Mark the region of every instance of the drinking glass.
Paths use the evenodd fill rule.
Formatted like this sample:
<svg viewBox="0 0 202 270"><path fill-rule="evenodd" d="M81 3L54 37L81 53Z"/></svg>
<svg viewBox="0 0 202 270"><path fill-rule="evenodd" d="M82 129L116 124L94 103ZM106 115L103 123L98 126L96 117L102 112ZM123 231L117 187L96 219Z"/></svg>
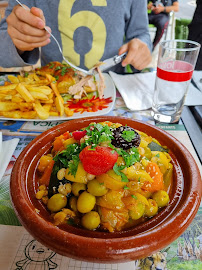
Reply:
<svg viewBox="0 0 202 270"><path fill-rule="evenodd" d="M159 47L159 51L156 78L155 85L152 108L152 115L154 118L155 122L166 123L178 123L182 112L186 96L198 55L200 48L200 44L196 42L188 40L168 40L160 43Z"/></svg>

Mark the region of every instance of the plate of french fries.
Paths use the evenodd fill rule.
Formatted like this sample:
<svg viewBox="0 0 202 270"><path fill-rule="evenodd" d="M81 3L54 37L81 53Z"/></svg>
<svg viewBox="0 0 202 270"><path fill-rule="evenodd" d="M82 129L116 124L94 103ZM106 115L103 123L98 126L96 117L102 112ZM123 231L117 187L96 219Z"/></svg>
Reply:
<svg viewBox="0 0 202 270"><path fill-rule="evenodd" d="M114 84L110 76L106 74L98 72L96 76L85 76L77 71L66 65L58 62L52 62L47 65L29 72L22 72L16 75L6 75L6 78L0 82L0 119L4 120L41 121L50 121L67 120L94 116L105 115L111 111L115 102L116 92Z"/></svg>

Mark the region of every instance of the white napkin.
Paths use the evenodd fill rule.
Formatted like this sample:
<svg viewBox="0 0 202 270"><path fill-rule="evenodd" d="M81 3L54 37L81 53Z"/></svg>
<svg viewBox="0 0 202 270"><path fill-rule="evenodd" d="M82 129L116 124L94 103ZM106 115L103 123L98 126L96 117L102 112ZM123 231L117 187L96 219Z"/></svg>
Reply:
<svg viewBox="0 0 202 270"><path fill-rule="evenodd" d="M0 182L2 178L9 163L17 145L19 141L18 137L11 140L5 141L2 142L2 134L0 131L0 147L1 145L0 152Z"/></svg>
<svg viewBox="0 0 202 270"><path fill-rule="evenodd" d="M150 109L152 105L152 101L154 89L156 74L155 72L150 72L134 74L126 75L120 75L113 72L109 72L112 78L126 105L129 109L134 111L139 110L143 110ZM186 97L185 104L189 106L202 105L202 92L201 92L191 84L190 84L188 92Z"/></svg>

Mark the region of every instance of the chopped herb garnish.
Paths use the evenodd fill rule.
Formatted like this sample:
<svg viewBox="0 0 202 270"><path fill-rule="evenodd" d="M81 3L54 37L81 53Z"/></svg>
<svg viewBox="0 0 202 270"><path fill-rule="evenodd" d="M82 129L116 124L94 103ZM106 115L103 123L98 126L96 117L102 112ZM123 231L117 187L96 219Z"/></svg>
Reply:
<svg viewBox="0 0 202 270"><path fill-rule="evenodd" d="M157 157L159 158L160 156L159 152L156 156Z"/></svg>
<svg viewBox="0 0 202 270"><path fill-rule="evenodd" d="M59 78L59 76L55 76L56 82Z"/></svg>
<svg viewBox="0 0 202 270"><path fill-rule="evenodd" d="M54 63L50 63L49 69L50 68L51 70L54 66Z"/></svg>
<svg viewBox="0 0 202 270"><path fill-rule="evenodd" d="M137 196L136 196L132 194L131 197L137 200Z"/></svg>
<svg viewBox="0 0 202 270"><path fill-rule="evenodd" d="M62 67L61 74L63 77L67 72L67 67Z"/></svg>
<svg viewBox="0 0 202 270"><path fill-rule="evenodd" d="M96 124L91 124L86 128L87 134L85 134L89 137L86 141L85 139L85 146L90 145L95 145L95 148L99 143L103 142L107 142L110 143L112 138L113 138L112 133L108 125L104 126L98 123Z"/></svg>
<svg viewBox="0 0 202 270"><path fill-rule="evenodd" d="M121 181L124 182L129 182L128 178L127 177L122 171L125 167L124 165L120 166L118 166L117 162L116 162L113 167L113 169L116 174L121 176Z"/></svg>
<svg viewBox="0 0 202 270"><path fill-rule="evenodd" d="M61 68L61 66L57 66L55 69L55 71L62 69Z"/></svg>
<svg viewBox="0 0 202 270"><path fill-rule="evenodd" d="M56 161L60 161L63 165L64 168L69 168L69 172L74 176L76 175L77 167L78 169L79 159L79 154L81 151L81 149L79 145L77 144L69 144L66 149L60 152L53 158L55 162Z"/></svg>
<svg viewBox="0 0 202 270"><path fill-rule="evenodd" d="M125 141L130 142L135 138L135 132L131 130L125 130L122 132L122 136Z"/></svg>
<svg viewBox="0 0 202 270"><path fill-rule="evenodd" d="M72 160L68 162L69 172L71 174L74 176L75 176L77 171L78 165L80 160L78 155L73 155L72 158Z"/></svg>
<svg viewBox="0 0 202 270"><path fill-rule="evenodd" d="M124 190L126 190L131 189L129 187L125 186L124 185Z"/></svg>
<svg viewBox="0 0 202 270"><path fill-rule="evenodd" d="M24 75L24 77L28 77L29 73L27 72L25 72Z"/></svg>

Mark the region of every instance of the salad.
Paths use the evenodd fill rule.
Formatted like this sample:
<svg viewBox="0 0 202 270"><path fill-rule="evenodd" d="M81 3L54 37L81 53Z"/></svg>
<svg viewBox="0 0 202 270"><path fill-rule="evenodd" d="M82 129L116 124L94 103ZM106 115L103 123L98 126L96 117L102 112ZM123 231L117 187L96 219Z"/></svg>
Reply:
<svg viewBox="0 0 202 270"><path fill-rule="evenodd" d="M37 169L38 177L38 186L36 194L36 199L41 201L50 213L50 217L54 225L59 226L71 225L90 230L106 231L113 232L125 230L143 222L153 217L169 204L169 194L172 185L173 167L167 147L163 146L155 139L145 133L120 124L107 121L99 123L92 123L81 130L76 130L73 132L66 132L55 139L52 146L51 152L42 156L39 161Z"/></svg>

